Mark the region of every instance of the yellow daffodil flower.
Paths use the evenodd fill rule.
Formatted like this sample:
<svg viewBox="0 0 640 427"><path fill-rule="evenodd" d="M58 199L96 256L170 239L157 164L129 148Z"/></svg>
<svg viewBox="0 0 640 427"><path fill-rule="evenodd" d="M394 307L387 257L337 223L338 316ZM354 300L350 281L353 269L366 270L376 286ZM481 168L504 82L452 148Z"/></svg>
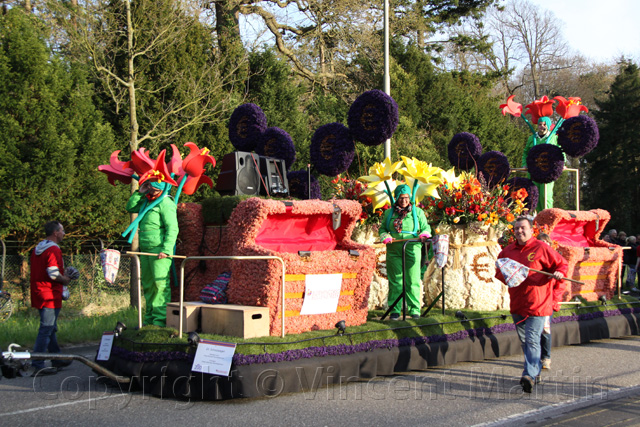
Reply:
<svg viewBox="0 0 640 427"><path fill-rule="evenodd" d="M384 181L379 182L374 186L369 186L361 195L371 198L374 211L382 207L387 204L391 204L389 198L385 191L386 187ZM392 194L398 184L395 180L391 180L387 181L389 187Z"/></svg>
<svg viewBox="0 0 640 427"><path fill-rule="evenodd" d="M359 177L358 181L364 182L369 184L369 187L375 186L379 183L389 180L391 180L392 176L400 167L402 163L401 161L396 162L392 164L391 159L387 158L381 163L375 163L368 171L369 175Z"/></svg>

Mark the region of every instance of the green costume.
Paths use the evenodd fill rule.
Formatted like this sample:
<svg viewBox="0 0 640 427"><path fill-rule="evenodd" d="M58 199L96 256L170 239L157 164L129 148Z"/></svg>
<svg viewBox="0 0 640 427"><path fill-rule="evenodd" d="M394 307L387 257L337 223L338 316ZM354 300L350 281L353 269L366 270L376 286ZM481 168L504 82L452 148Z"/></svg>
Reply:
<svg viewBox="0 0 640 427"><path fill-rule="evenodd" d="M535 133L528 138L522 157L522 167L527 169L527 157L531 148L537 145L544 144L549 144L559 146L556 133L551 131L551 120L547 117L541 117L537 122L545 122L548 130L546 136L542 137ZM539 196L537 210L539 212L545 209L553 208L553 196L554 182L543 184L534 182L539 191Z"/></svg>
<svg viewBox="0 0 640 427"><path fill-rule="evenodd" d="M395 208L388 209L383 217L379 232L382 241L390 237L394 239L408 239L415 238L425 235L430 235L431 230L423 210L411 204L411 210L402 221L402 231L398 232L394 226L394 220L399 217ZM420 291L421 279L421 245L418 241L407 245L405 260L406 284L406 302L409 315L420 315L422 295ZM388 303L391 304L401 295L403 274L402 269L402 250L405 242L394 242L387 245L386 264L389 283L389 290ZM394 192L396 200L402 194L411 194L411 189L404 184L397 187ZM402 308L401 304L397 304L390 314L399 314Z"/></svg>
<svg viewBox="0 0 640 427"><path fill-rule="evenodd" d="M178 234L177 209L172 199L163 194L163 200L146 214L139 224L139 242L141 251L159 254L164 253L168 255L174 255L174 248ZM146 303L145 318L145 324L151 324L161 326L166 326L166 305L170 300L171 294L169 282L169 275L172 262L171 258L160 259L149 256L142 256L140 261L141 265L141 282ZM138 213L147 200L146 195L138 192L132 194L126 206L127 212Z"/></svg>

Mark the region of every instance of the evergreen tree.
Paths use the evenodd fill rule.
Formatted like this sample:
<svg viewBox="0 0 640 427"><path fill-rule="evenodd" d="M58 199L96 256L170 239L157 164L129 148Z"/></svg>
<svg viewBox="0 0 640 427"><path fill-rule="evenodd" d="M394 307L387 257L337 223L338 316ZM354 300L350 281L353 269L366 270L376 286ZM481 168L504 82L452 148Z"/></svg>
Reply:
<svg viewBox="0 0 640 427"><path fill-rule="evenodd" d="M114 147L112 132L92 103L93 92L82 69L64 61L49 51L43 22L19 9L12 9L0 17L0 133L0 210L0 238L11 238L20 241L33 241L40 237L42 225L48 220L57 219L63 222L69 236L80 237L111 237L123 224L124 215L120 215L124 197L117 192L106 193L107 181L98 177L97 166L106 160Z"/></svg>
<svg viewBox="0 0 640 427"><path fill-rule="evenodd" d="M607 98L596 101L599 110L594 113L600 132L600 139L597 147L585 157L587 164L587 184L583 193L587 208L602 208L610 211L612 219L610 225L619 229L627 230L635 233L640 222L640 211L637 206L637 202L640 198L639 174L640 154L640 93L640 71L635 63L622 59L619 72L611 86Z"/></svg>

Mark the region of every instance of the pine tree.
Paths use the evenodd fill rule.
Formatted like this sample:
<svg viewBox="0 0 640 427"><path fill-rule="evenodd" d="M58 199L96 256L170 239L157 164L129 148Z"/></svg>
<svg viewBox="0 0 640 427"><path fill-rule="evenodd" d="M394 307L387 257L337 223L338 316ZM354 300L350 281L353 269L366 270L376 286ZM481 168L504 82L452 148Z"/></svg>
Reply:
<svg viewBox="0 0 640 427"><path fill-rule="evenodd" d="M635 233L640 223L640 211L636 202L640 199L639 173L640 155L640 88L640 72L636 64L623 59L620 63L620 70L609 90L607 98L596 101L599 108L594 114L599 127L600 139L597 147L586 156L587 168L587 184L583 195L589 208L602 208L610 211L612 217L610 226L630 231Z"/></svg>

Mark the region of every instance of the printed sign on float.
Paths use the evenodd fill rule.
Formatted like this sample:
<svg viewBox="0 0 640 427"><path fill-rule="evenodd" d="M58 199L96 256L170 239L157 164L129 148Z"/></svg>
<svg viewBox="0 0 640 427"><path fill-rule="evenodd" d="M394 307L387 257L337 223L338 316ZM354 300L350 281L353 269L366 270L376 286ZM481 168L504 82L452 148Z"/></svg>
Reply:
<svg viewBox="0 0 640 427"><path fill-rule="evenodd" d="M224 376L229 376L232 360L236 347L236 343L231 343L208 340L201 339L198 344L191 371Z"/></svg>
<svg viewBox="0 0 640 427"><path fill-rule="evenodd" d="M112 347L114 339L114 332L104 332L102 336L97 356L96 355L96 360L105 361L109 360Z"/></svg>
<svg viewBox="0 0 640 427"><path fill-rule="evenodd" d="M342 273L337 274L305 275L305 290L303 304L299 315L323 314L336 312L341 291L342 279Z"/></svg>

